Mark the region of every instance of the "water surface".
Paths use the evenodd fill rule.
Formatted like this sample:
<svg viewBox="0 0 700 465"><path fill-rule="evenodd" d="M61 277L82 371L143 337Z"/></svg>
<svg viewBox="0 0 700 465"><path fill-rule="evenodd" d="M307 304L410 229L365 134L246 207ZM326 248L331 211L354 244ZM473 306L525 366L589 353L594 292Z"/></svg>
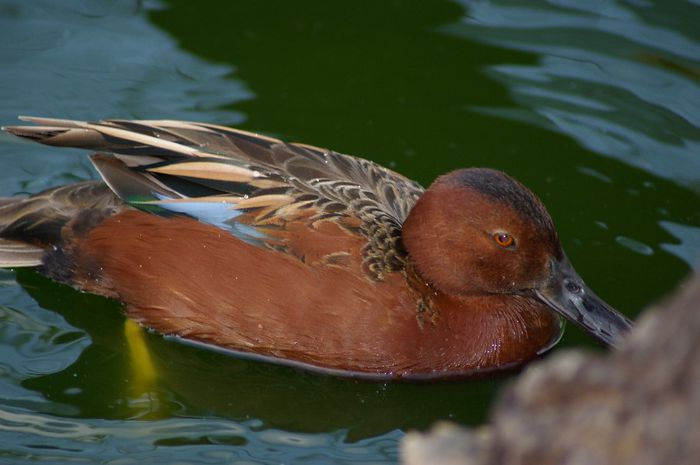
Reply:
<svg viewBox="0 0 700 465"><path fill-rule="evenodd" d="M168 1L40 1L0 0L0 124L13 124L18 113L92 120L106 117L190 119L230 125L371 158L428 185L436 175L464 166L487 166L508 171L538 194L550 210L571 260L596 292L631 317L676 287L700 257L700 6L692 2L476 2ZM369 383L335 379L235 358L149 333L142 334L156 375L148 377L126 343L125 322L117 303L52 283L27 269L0 272L0 459L2 463L396 463L398 442L405 431L448 418L470 426L484 423L490 403L508 377L431 385ZM2 135L0 141L0 195L11 195L96 177L82 151L43 148ZM575 328L569 328L560 346L595 346Z"/></svg>

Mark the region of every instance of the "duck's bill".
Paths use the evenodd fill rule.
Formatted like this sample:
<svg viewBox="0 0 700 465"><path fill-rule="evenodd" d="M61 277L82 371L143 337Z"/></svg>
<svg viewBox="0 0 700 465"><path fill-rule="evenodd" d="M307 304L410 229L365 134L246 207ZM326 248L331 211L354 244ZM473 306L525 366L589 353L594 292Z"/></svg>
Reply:
<svg viewBox="0 0 700 465"><path fill-rule="evenodd" d="M618 346L623 336L632 326L632 321L595 295L586 285L573 268L565 256L563 259L553 264L551 279L544 287L534 290L537 297L558 313L584 330L599 341L608 346Z"/></svg>

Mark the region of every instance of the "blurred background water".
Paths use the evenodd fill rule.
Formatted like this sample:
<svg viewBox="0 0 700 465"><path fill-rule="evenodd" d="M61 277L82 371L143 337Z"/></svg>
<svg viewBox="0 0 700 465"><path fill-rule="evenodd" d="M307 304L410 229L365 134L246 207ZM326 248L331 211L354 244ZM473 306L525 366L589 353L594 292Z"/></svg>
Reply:
<svg viewBox="0 0 700 465"><path fill-rule="evenodd" d="M232 1L0 0L0 124L13 124L18 114L87 119L111 117L187 119L220 123L331 148L378 161L427 185L439 174L464 166L489 166L510 172L537 193L550 210L571 260L596 292L631 317L676 287L700 258L700 5L695 1L382 1ZM147 333L144 337L156 369L155 379L142 379L126 344L119 304L57 285L29 271L0 271L0 462L5 463L397 463L397 442L408 428L422 428L441 418L473 425L484 423L490 402L509 377L427 385L378 384L335 379L239 359ZM48 149L0 135L0 195L11 195L96 176L80 151ZM560 347L594 345L576 329L569 327Z"/></svg>

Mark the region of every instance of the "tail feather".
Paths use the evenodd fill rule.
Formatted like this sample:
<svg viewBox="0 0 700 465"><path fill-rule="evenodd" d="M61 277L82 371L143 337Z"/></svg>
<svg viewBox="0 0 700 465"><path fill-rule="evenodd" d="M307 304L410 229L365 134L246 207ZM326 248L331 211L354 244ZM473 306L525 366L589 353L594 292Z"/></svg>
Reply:
<svg viewBox="0 0 700 465"><path fill-rule="evenodd" d="M0 267L30 267L40 265L47 249L61 245L66 232L64 228L82 212L89 211L103 212L107 214L122 207L122 203L107 186L100 182L89 181L81 183L50 189L28 197L0 198Z"/></svg>
<svg viewBox="0 0 700 465"><path fill-rule="evenodd" d="M9 268L32 267L41 265L41 260L45 252L45 247L21 241L12 240L2 236L2 234L13 221L16 217L11 212L15 212L27 197L6 197L0 199L0 268Z"/></svg>
<svg viewBox="0 0 700 465"><path fill-rule="evenodd" d="M0 268L32 267L41 265L41 260L45 251L44 247L24 242L12 240L0 237ZM2 212L11 210L15 206L19 205L26 197L7 197L5 198L0 198L0 235L7 225L8 219Z"/></svg>
<svg viewBox="0 0 700 465"><path fill-rule="evenodd" d="M27 197L25 196L17 196L13 197L0 197L0 208L4 207L4 206L12 204L17 202Z"/></svg>
<svg viewBox="0 0 700 465"><path fill-rule="evenodd" d="M94 149L101 149L110 145L101 134L91 129L83 128L56 126L3 126L2 130L19 137L35 141L46 145L70 147Z"/></svg>
<svg viewBox="0 0 700 465"><path fill-rule="evenodd" d="M30 267L38 266L42 264L42 258L45 252L44 248L32 245L27 243L14 241L0 238L0 268L7 268Z"/></svg>

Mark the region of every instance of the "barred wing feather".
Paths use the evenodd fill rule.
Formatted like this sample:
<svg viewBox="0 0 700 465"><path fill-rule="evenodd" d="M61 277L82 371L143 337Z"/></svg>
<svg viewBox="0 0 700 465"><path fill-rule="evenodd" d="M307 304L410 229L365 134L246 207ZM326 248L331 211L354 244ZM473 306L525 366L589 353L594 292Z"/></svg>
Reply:
<svg viewBox="0 0 700 465"><path fill-rule="evenodd" d="M367 271L376 279L381 279L384 272L401 269L404 259L396 254L402 224L423 189L419 184L370 161L307 145L286 143L274 138L211 124L176 121L142 121L108 120L93 123L43 118L22 117L39 126L15 126L4 128L16 135L50 145L79 147L96 151L91 160L109 187L125 202L134 207L164 215L185 214L217 226L252 244L285 251L284 231L289 221L339 221L352 218L369 241L364 251Z"/></svg>

